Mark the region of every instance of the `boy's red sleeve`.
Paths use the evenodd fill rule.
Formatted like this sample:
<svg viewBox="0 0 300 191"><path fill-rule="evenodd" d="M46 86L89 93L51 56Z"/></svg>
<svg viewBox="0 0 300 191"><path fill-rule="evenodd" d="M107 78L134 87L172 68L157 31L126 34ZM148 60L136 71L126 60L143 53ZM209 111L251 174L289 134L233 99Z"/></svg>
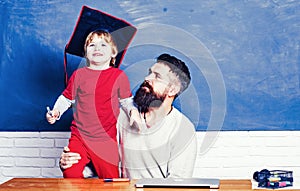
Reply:
<svg viewBox="0 0 300 191"><path fill-rule="evenodd" d="M122 99L127 98L132 96L131 90L130 88L130 84L129 80L127 76L124 72L122 72L119 77L118 79L119 87L119 98Z"/></svg>
<svg viewBox="0 0 300 191"><path fill-rule="evenodd" d="M74 100L74 86L75 82L76 70L72 75L68 82L66 89L63 91L62 95L64 95L67 99L72 100Z"/></svg>

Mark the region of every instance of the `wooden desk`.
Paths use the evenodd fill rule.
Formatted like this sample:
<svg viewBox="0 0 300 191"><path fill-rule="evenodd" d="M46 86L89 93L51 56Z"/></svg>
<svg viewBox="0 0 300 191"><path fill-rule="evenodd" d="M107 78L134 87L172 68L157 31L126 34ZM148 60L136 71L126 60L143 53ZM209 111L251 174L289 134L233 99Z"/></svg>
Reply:
<svg viewBox="0 0 300 191"><path fill-rule="evenodd" d="M74 179L52 178L14 178L0 185L0 191L50 191L54 191L58 190L65 191L105 191L142 191L173 191L201 190L205 191L210 189L199 189L173 188L134 188L135 181L133 180L129 182L108 182L104 183L101 179ZM211 190L230 191L251 191L251 180L220 180L220 189L213 189Z"/></svg>

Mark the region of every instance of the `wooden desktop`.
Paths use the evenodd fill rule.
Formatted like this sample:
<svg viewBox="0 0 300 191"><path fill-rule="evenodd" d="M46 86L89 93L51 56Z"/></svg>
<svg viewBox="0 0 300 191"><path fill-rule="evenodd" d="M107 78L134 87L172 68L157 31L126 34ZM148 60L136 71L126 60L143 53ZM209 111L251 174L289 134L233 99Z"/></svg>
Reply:
<svg viewBox="0 0 300 191"><path fill-rule="evenodd" d="M57 190L66 191L91 191L95 190L100 191L120 191L124 190L129 191L174 191L174 190L178 191L199 190L194 188L135 188L135 180L131 180L130 182L104 182L100 179L74 179L52 178L14 178L0 185L0 191L53 191ZM249 180L221 180L219 189L200 189L204 191L207 190L234 191L248 191L252 190L251 181Z"/></svg>

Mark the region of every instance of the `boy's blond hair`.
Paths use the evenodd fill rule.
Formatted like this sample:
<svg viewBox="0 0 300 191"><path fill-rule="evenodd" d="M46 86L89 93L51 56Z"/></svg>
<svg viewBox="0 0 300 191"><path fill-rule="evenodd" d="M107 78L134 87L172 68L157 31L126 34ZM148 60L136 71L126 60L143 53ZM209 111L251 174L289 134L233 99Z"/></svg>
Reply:
<svg viewBox="0 0 300 191"><path fill-rule="evenodd" d="M112 54L117 56L118 52L117 46L111 34L108 32L100 30L98 30L90 33L87 37L85 43L84 48L85 56L86 54L87 46L88 46L95 36L96 36L105 40L112 48ZM116 58L115 57L112 57L111 61L110 59L110 66L114 66ZM87 58L87 64L89 67L89 61Z"/></svg>

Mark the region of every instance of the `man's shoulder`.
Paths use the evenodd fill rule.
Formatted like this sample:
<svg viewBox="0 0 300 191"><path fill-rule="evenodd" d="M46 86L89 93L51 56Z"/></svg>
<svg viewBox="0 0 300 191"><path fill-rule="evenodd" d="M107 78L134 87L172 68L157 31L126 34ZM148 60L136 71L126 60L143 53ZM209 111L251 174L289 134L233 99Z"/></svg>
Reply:
<svg viewBox="0 0 300 191"><path fill-rule="evenodd" d="M173 126L176 128L178 132L185 131L193 132L195 131L195 127L191 120L184 114L180 111L174 107L171 113L170 119L169 119L172 123L173 124L177 124ZM175 132L175 129L174 130Z"/></svg>
<svg viewBox="0 0 300 191"><path fill-rule="evenodd" d="M171 113L172 114L174 119L179 120L183 120L183 122L190 123L192 123L190 119L184 114L176 108L174 106Z"/></svg>

